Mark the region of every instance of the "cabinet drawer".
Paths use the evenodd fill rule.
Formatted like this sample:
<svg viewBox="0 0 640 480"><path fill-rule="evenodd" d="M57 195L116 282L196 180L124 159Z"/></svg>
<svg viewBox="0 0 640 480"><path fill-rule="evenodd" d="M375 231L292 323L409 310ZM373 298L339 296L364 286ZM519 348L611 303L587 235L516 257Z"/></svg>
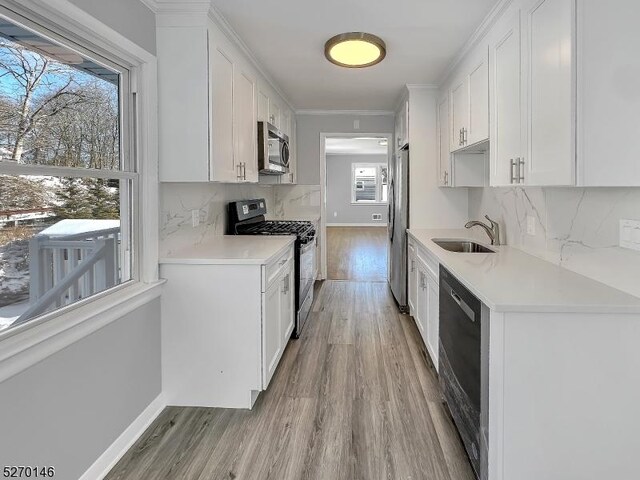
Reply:
<svg viewBox="0 0 640 480"><path fill-rule="evenodd" d="M426 267L427 271L433 278L437 280L439 275L439 263L437 259L433 256L424 248L418 247L417 252L417 256L419 260L423 262Z"/></svg>
<svg viewBox="0 0 640 480"><path fill-rule="evenodd" d="M294 258L294 248L292 245L289 249L275 259L270 262L265 266L263 266L263 286L262 291L264 292L286 267L288 262Z"/></svg>

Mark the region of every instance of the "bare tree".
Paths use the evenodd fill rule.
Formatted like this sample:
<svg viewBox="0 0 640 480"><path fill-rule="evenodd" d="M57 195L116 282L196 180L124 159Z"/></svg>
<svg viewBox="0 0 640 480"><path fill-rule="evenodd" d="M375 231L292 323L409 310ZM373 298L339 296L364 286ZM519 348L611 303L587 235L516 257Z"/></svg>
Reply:
<svg viewBox="0 0 640 480"><path fill-rule="evenodd" d="M26 138L44 120L54 116L65 110L81 104L84 100L81 93L72 88L75 84L73 70L44 56L38 54L7 40L0 40L0 81L7 79L6 84L14 91L13 98L16 104L12 115L4 115L0 110L0 122L13 124L13 136L10 140L11 159L20 163L24 152Z"/></svg>

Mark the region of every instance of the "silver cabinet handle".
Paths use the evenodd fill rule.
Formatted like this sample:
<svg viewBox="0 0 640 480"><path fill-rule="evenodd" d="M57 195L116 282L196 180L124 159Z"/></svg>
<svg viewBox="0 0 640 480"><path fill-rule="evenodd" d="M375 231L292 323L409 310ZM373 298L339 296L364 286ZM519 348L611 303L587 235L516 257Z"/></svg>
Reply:
<svg viewBox="0 0 640 480"><path fill-rule="evenodd" d="M463 130L461 127L459 134L459 145L460 147L463 143Z"/></svg>
<svg viewBox="0 0 640 480"><path fill-rule="evenodd" d="M290 276L288 273L283 279L283 293L288 295L290 283Z"/></svg>
<svg viewBox="0 0 640 480"><path fill-rule="evenodd" d="M516 183L517 180L515 176L515 171L516 163L513 158L510 161L510 182L511 184Z"/></svg>
<svg viewBox="0 0 640 480"><path fill-rule="evenodd" d="M524 183L525 177L524 171L525 163L523 158L518 157L516 160L517 160L518 164L518 183Z"/></svg>
<svg viewBox="0 0 640 480"><path fill-rule="evenodd" d="M468 132L466 128L463 128L463 144L466 145L468 140L467 137Z"/></svg>
<svg viewBox="0 0 640 480"><path fill-rule="evenodd" d="M447 171L445 171L444 178L444 182L447 187L449 184L449 172Z"/></svg>
<svg viewBox="0 0 640 480"><path fill-rule="evenodd" d="M413 273L415 270L415 262L413 259L411 262L411 270L409 270Z"/></svg>
<svg viewBox="0 0 640 480"><path fill-rule="evenodd" d="M236 167L237 171L237 178L239 181L242 180L242 166L240 162Z"/></svg>

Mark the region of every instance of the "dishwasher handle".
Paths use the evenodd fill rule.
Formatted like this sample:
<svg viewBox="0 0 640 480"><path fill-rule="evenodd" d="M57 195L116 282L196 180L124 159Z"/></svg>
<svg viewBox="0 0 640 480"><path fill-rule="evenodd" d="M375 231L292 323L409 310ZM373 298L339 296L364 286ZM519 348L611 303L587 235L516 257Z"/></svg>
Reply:
<svg viewBox="0 0 640 480"><path fill-rule="evenodd" d="M450 294L453 299L467 316L469 317L472 322L475 322L475 313L473 310L451 287L450 289Z"/></svg>

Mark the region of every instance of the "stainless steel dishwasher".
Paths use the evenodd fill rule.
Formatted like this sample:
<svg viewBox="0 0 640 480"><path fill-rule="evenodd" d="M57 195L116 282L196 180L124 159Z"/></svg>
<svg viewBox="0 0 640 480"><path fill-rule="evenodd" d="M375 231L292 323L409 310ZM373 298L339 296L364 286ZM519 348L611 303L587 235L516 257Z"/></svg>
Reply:
<svg viewBox="0 0 640 480"><path fill-rule="evenodd" d="M483 407L486 388L486 372L488 368L488 358L483 362L486 350L482 345L489 340L483 330L488 331L488 317L486 307L446 269L440 265L439 299L440 303L439 336L439 347L440 383L444 397L468 455L477 478L486 478L486 438L482 438L485 422L480 416L488 410ZM482 368L485 363L487 368Z"/></svg>

